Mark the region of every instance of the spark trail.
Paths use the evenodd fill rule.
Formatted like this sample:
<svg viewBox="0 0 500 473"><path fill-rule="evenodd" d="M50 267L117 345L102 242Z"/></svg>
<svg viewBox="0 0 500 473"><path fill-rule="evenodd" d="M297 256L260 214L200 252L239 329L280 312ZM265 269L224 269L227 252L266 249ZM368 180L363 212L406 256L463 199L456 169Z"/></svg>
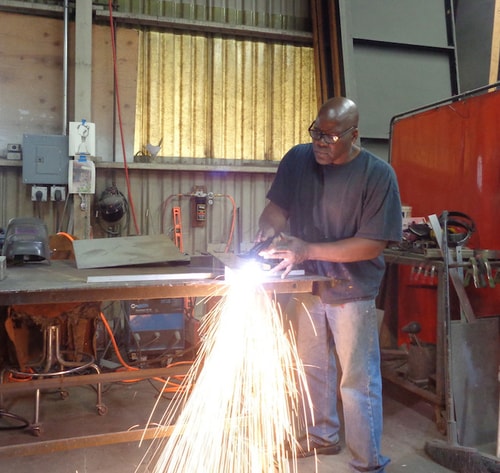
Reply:
<svg viewBox="0 0 500 473"><path fill-rule="evenodd" d="M151 472L158 473L238 473L297 472L295 443L298 412L307 408L301 399L309 399L302 365L297 353L292 331L284 329L283 316L277 305L256 280L238 273L231 281L228 292L204 318L201 331L203 341L198 355L184 381L184 387L169 405L160 424L171 428L171 435L167 439L156 437L147 453L155 459L148 464ZM287 446L291 453L286 454Z"/></svg>

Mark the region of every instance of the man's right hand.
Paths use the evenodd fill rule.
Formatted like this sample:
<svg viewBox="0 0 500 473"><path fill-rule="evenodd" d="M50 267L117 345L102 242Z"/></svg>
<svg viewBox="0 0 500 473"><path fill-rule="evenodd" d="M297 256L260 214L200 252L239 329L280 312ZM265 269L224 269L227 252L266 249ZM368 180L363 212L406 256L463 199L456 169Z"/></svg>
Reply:
<svg viewBox="0 0 500 473"><path fill-rule="evenodd" d="M264 209L259 219L258 226L259 224L259 230L256 236L256 242L264 241L270 238L274 238L286 229L288 215L287 212L272 202L269 202Z"/></svg>
<svg viewBox="0 0 500 473"><path fill-rule="evenodd" d="M255 241L256 243L265 241L271 238L275 238L276 233L274 228L269 226L270 227L258 229L259 230L256 236Z"/></svg>

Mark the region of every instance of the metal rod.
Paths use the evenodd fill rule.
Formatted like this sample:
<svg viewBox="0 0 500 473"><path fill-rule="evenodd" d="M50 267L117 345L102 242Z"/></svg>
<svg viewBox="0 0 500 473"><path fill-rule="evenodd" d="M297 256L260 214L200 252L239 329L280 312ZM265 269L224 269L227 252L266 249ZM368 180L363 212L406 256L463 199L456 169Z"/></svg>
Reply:
<svg viewBox="0 0 500 473"><path fill-rule="evenodd" d="M445 363L446 369L445 377L447 401L446 405L447 421L447 436L448 442L452 445L458 445L458 437L456 424L455 409L452 381L452 357L451 334L451 319L450 296L449 256L448 245L448 232L447 227L448 211L442 211L442 222L443 230L441 243L444 262L444 294L445 318L444 316L446 344L445 355L446 359Z"/></svg>
<svg viewBox="0 0 500 473"><path fill-rule="evenodd" d="M395 121L401 118L436 107L442 105L449 103L455 102L468 97L488 90L493 89L500 87L500 81L490 84L468 91L425 105L412 109L397 115L393 116L391 120L391 130Z"/></svg>
<svg viewBox="0 0 500 473"><path fill-rule="evenodd" d="M130 371L93 374L88 374L77 376L70 376L58 378L46 378L29 381L6 383L0 384L0 393L8 394L33 391L39 389L50 389L76 386L91 385L99 383L113 382L117 382L129 380L141 380L159 377L167 378L174 375L185 373L186 368L185 366L178 369L173 369L168 367L162 368L141 369Z"/></svg>

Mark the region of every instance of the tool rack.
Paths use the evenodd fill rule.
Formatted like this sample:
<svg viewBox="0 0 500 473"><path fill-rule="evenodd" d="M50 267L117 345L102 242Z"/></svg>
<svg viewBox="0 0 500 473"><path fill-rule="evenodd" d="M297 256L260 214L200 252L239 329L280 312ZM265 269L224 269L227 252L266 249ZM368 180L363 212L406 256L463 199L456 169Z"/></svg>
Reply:
<svg viewBox="0 0 500 473"><path fill-rule="evenodd" d="M445 354L446 345L445 340L446 335L443 328L447 311L447 305L446 297L448 270L461 271L465 283L473 281L476 287L493 287L496 283L500 284L500 260L489 260L486 266L487 271L480 271L476 265L477 261L472 250L464 248L464 261L460 263L450 263L447 269L444 260L432 252L415 252L399 249L388 249L383 252L386 264L386 276L379 300L379 308L384 310L390 317L398 317L398 288L399 284L398 267L402 265L411 266L414 273L415 279L432 276L436 285L436 367L433 386L427 386L423 387L409 380L395 365L384 361L400 352L403 358L406 352L395 347L382 347L382 372L383 378L421 397L433 405L435 413L435 419L438 430L442 433L446 433L446 402L445 381L446 377ZM457 289L462 292L461 303L465 293L462 287Z"/></svg>

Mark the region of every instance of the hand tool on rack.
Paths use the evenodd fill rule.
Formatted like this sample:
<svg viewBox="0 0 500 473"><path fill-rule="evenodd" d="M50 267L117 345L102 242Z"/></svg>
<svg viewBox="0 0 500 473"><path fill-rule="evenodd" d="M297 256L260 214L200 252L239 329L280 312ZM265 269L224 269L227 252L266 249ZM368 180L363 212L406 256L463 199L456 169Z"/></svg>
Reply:
<svg viewBox="0 0 500 473"><path fill-rule="evenodd" d="M468 285L471 273L473 278L474 287L479 288L485 287L486 283L482 274L477 260L475 257L469 258L470 269L466 273L464 280L464 285Z"/></svg>
<svg viewBox="0 0 500 473"><path fill-rule="evenodd" d="M421 331L421 326L418 322L414 321L412 321L404 326L401 330L405 333L407 333L411 341L411 342L420 347L421 347L421 344L418 335Z"/></svg>
<svg viewBox="0 0 500 473"><path fill-rule="evenodd" d="M482 254L478 254L476 257L477 262L479 266L480 273L483 275L486 280L484 286L488 285L491 289L495 287L495 278L493 277L492 270L490 262L486 256Z"/></svg>

